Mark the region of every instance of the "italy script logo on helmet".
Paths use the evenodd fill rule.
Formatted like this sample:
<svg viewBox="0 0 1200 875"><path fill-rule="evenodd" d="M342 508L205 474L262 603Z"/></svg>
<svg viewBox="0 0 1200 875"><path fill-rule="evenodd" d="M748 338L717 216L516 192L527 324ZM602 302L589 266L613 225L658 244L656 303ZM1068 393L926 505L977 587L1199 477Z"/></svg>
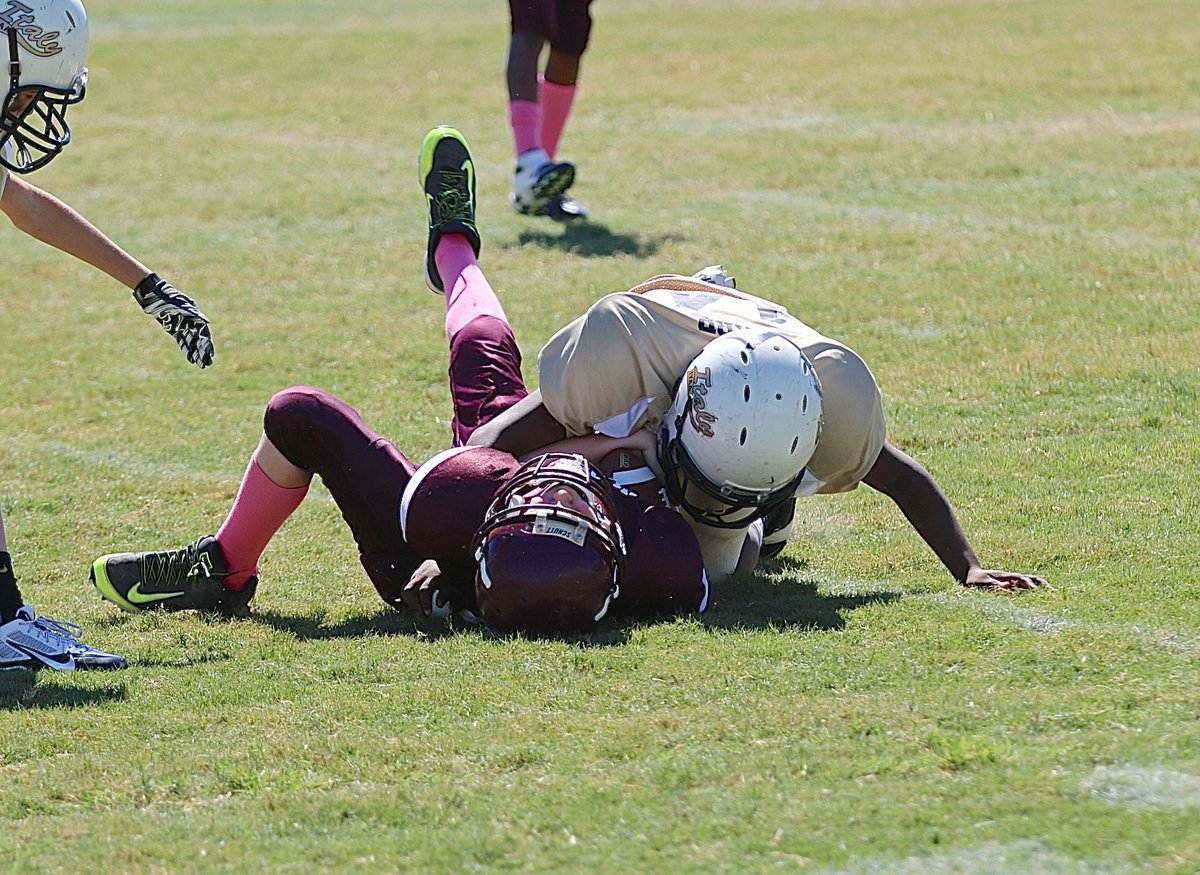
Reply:
<svg viewBox="0 0 1200 875"><path fill-rule="evenodd" d="M46 32L36 23L32 8L15 0L9 0L7 7L0 11L0 30L9 30L16 34L18 43L33 55L44 58L56 55L63 51L62 45L57 41L61 34L57 31Z"/></svg>
<svg viewBox="0 0 1200 875"><path fill-rule="evenodd" d="M706 410L706 396L712 385L711 368L707 367L702 371L693 366L686 375L686 390L689 397L688 412L688 417L694 430L698 433L707 437L713 437L714 433L712 426L718 418Z"/></svg>

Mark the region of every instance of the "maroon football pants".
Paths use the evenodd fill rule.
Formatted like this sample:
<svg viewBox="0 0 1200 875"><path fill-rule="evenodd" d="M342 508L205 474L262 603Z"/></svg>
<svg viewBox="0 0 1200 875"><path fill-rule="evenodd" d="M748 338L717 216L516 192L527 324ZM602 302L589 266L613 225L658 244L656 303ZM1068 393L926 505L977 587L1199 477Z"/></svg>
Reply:
<svg viewBox="0 0 1200 875"><path fill-rule="evenodd" d="M450 348L449 380L455 413L452 429L454 446L465 446L473 431L528 395L521 373L521 353L508 323L494 316L481 316L467 323L452 339Z"/></svg>
<svg viewBox="0 0 1200 875"><path fill-rule="evenodd" d="M405 543L399 521L400 500L416 466L388 440L371 430L356 409L322 389L298 385L278 392L269 402L264 415L264 434L292 464L320 476L349 526L359 550L361 563L383 600L399 607L401 592L422 560ZM508 323L488 315L472 320L452 339L449 375L455 414L453 430L456 444L465 443L472 431L527 394L520 370L521 356Z"/></svg>

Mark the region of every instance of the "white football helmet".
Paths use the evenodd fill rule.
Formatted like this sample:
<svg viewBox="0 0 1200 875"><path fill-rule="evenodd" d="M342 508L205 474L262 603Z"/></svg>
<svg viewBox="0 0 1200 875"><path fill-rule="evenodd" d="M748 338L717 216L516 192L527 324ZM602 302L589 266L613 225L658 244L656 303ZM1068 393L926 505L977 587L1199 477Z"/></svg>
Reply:
<svg viewBox="0 0 1200 875"><path fill-rule="evenodd" d="M739 329L712 340L691 362L676 389L672 405L659 430L658 454L671 501L702 523L721 528L744 528L791 498L817 445L822 425L822 394L812 363L796 343L782 334L762 329Z"/></svg>
<svg viewBox="0 0 1200 875"><path fill-rule="evenodd" d="M0 0L0 35L8 56L9 86L0 110L0 164L17 173L28 173L48 164L70 140L71 132L66 120L67 107L84 99L87 79L86 58L89 36L86 12L80 0Z"/></svg>

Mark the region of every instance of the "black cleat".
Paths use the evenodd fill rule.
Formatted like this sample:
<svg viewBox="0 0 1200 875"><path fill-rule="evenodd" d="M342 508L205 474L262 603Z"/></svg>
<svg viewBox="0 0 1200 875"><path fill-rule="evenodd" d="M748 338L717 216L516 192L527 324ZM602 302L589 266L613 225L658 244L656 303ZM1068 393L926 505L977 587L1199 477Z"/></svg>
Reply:
<svg viewBox="0 0 1200 875"><path fill-rule="evenodd" d="M116 554L101 556L93 563L90 578L103 597L128 612L155 610L177 611L190 609L215 612L227 616L241 616L248 613L248 605L256 589L257 578L251 578L244 590L232 591L223 584L228 572L222 552L214 536L208 535L179 550Z"/></svg>
<svg viewBox="0 0 1200 875"><path fill-rule="evenodd" d="M474 165L465 139L461 133L449 126L439 126L429 132L423 142L419 160L419 176L426 196L429 212L429 234L425 262L425 280L432 292L445 294L444 284L437 272L434 256L440 237L445 234L462 234L469 240L477 258L481 247L481 240L475 222L476 209Z"/></svg>

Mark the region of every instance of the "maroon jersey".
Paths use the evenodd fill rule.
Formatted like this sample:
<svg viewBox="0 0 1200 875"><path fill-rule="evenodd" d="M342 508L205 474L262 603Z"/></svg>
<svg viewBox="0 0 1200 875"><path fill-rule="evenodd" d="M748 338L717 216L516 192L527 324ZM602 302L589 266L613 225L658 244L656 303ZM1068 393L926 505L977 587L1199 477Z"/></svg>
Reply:
<svg viewBox="0 0 1200 875"><path fill-rule="evenodd" d="M478 447L458 447L438 454L420 467L406 486L400 508L400 521L405 540L416 554L442 563L444 575L451 571L474 573L474 562L469 550L495 494L521 466L512 455L498 450ZM627 549L625 572L614 610L632 616L651 616L662 613L699 613L708 607L708 585L699 546L691 529L678 514L663 507L647 505L635 497L616 490L616 511L623 528ZM447 581L456 608L474 609L473 604L463 604L468 588L465 581Z"/></svg>
<svg viewBox="0 0 1200 875"><path fill-rule="evenodd" d="M693 531L681 515L660 505L646 505L634 498L618 493L616 497L617 508L626 534L627 555L624 579L614 606L615 612L638 617L651 617L658 614L702 613L708 608L709 586L698 541Z"/></svg>
<svg viewBox="0 0 1200 875"><path fill-rule="evenodd" d="M457 447L439 453L419 467L406 486L400 505L400 522L405 541L421 557L438 560L469 550L495 493L521 466L511 454L495 449L479 447Z"/></svg>

